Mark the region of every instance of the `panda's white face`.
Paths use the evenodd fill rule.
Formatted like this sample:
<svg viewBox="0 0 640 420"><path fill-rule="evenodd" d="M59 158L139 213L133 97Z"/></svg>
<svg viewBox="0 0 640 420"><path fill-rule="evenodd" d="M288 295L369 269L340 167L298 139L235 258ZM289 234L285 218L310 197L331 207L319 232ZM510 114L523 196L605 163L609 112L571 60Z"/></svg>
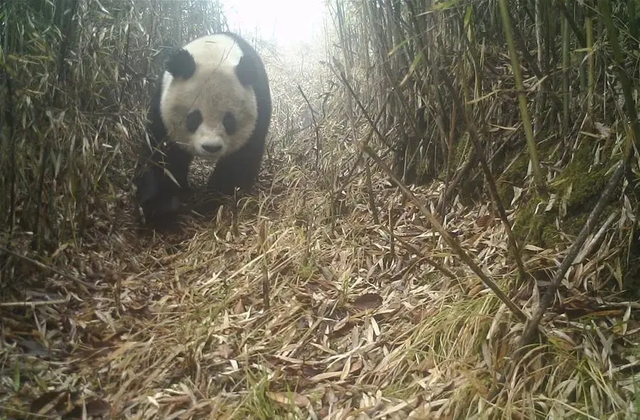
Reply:
<svg viewBox="0 0 640 420"><path fill-rule="evenodd" d="M179 144L193 155L212 160L216 160L237 150L245 144L254 130L257 118L257 105L254 91L249 81L250 77L243 69L248 65L244 59L241 65L242 51L232 38L221 34L199 38L187 45L177 54L173 56L163 77L160 104L160 114L169 134L169 140Z"/></svg>

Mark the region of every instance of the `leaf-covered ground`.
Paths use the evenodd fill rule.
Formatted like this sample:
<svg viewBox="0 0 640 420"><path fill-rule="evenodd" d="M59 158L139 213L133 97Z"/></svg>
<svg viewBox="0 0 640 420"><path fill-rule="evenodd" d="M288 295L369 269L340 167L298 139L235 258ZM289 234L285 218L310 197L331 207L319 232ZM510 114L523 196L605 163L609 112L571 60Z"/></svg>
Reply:
<svg viewBox="0 0 640 420"><path fill-rule="evenodd" d="M359 419L388 418L532 418L537 410L554 413L559 418L623 418L633 407L634 382L627 372L635 365L633 355L621 358L617 348L632 337L633 320L621 328L617 322L628 318L632 304L600 305L587 297L565 303L576 308L601 307L585 324L563 315L548 318L545 329L551 341L505 385L501 373L506 364L519 364L509 357L522 327L494 295L434 235L416 208L376 173L373 184L381 224L373 224L364 180L354 179L336 197L332 217L330 193L319 188L317 175L285 161L270 161L276 171L263 177L259 197L240 202L235 230L230 212L223 210L214 221L190 219L181 233L159 236L138 234L134 218L126 216L112 234L96 239L82 255L67 247L56 257L83 261L67 271L77 282L45 270L33 275L49 276L49 291L32 291L31 300L44 303L34 307L3 304L2 404L6 418L23 418L25 411L62 412L85 407L88 415L110 412L113 418L279 418L286 415L296 418ZM516 276L508 259L504 231L485 205L470 209L455 203L446 224L489 275L503 287ZM549 275L563 254L528 246L528 266L541 276ZM567 281L596 275L599 260L608 257L606 244L574 268ZM538 296L527 285L509 294L520 307L529 308ZM414 190L425 203L433 202L438 192L436 188Z"/></svg>
<svg viewBox="0 0 640 420"><path fill-rule="evenodd" d="M369 129L364 119L354 122L359 130L351 131L343 113L329 109L316 124L304 118L306 106L296 84L306 78L273 78L277 96L271 142L256 196L241 200L235 213L226 207L211 219L190 215L181 232L162 235L139 231L128 190L93 199L110 200L110 214L93 214L81 248L67 243L42 260L20 258L30 255L26 246L12 250L21 273L31 273L25 297L0 303L2 322L0 356L0 418L27 419L27 412L66 418L173 419L272 419L276 418L347 419L430 419L631 418L636 411L637 321L631 315L638 305L586 287L618 272L611 262L618 249L613 242L615 225L589 239L557 294L561 303L544 318L542 326L548 340L520 359L511 358L523 326L493 293L459 259L429 225L422 213L372 164L371 192L362 165L355 166L357 146ZM540 299L537 285L545 288L564 255L571 237L552 250L521 243L530 280L516 286L517 270L507 251L507 235L488 202L467 206L455 198L443 223L488 275L529 315ZM411 190L432 211L441 194L441 183ZM202 181L204 168L196 168L194 179ZM626 206L620 214L630 217Z"/></svg>

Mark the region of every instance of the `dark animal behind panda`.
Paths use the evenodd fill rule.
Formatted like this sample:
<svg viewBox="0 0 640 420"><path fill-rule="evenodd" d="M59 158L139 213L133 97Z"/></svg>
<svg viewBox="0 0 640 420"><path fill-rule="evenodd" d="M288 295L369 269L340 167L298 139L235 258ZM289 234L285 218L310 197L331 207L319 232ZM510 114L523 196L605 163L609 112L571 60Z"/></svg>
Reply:
<svg viewBox="0 0 640 420"><path fill-rule="evenodd" d="M196 39L171 54L157 89L151 101L148 129L151 149L146 142L141 154L143 167L136 178L136 199L147 221L159 220L172 221L190 190L187 179L192 161L197 156L216 164L206 187L215 197L230 196L236 188L248 193L254 185L260 169L270 122L272 109L269 81L263 62L253 47L236 33L224 32Z"/></svg>

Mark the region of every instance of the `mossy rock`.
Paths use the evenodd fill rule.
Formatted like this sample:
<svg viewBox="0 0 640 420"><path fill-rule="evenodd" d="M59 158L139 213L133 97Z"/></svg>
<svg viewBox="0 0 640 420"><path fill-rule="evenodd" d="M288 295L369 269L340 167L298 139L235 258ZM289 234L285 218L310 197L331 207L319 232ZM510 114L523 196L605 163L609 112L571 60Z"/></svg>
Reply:
<svg viewBox="0 0 640 420"><path fill-rule="evenodd" d="M559 216L559 204L566 199L566 214L559 223L561 231L570 235L578 235L609 181L607 174L609 168L602 165L593 166L592 143L586 142L575 154L573 160L550 186L550 193L555 194L558 200L549 211L544 211L548 203L536 197L532 197L518 212L514 232L520 242L530 242L542 247L552 247L563 240L563 236L558 229L556 222ZM617 207L611 203L604 211L604 218ZM567 191L570 186L572 191Z"/></svg>

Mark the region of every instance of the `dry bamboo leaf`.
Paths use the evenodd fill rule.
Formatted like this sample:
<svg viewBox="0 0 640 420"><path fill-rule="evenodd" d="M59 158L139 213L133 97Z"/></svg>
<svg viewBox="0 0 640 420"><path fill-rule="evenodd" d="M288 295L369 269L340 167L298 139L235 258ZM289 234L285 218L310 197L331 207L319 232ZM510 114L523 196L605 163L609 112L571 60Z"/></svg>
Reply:
<svg viewBox="0 0 640 420"><path fill-rule="evenodd" d="M374 309L378 307L382 304L383 301L379 294L373 293L367 293L356 298L353 303L353 306L361 310Z"/></svg>
<svg viewBox="0 0 640 420"><path fill-rule="evenodd" d="M325 379L338 378L341 376L342 372L327 372L316 375L309 379L313 382L319 382L325 380Z"/></svg>
<svg viewBox="0 0 640 420"><path fill-rule="evenodd" d="M375 318L371 317L369 320L371 324L371 329L372 327L373 332L376 337L380 336L381 332L378 324Z"/></svg>
<svg viewBox="0 0 640 420"><path fill-rule="evenodd" d="M277 392L266 392L265 394L274 401L286 406L290 405L293 402L296 406L301 407L307 407L311 405L310 400L305 396L296 392L289 392L285 393Z"/></svg>
<svg viewBox="0 0 640 420"><path fill-rule="evenodd" d="M480 217L476 219L476 224L477 226L482 228L486 227L491 226L494 219L492 215L491 214L487 214L485 215Z"/></svg>
<svg viewBox="0 0 640 420"><path fill-rule="evenodd" d="M514 195L512 200L510 204L512 207L518 202L518 200L522 195L524 189L516 186L513 186Z"/></svg>
<svg viewBox="0 0 640 420"><path fill-rule="evenodd" d="M350 373L355 373L361 370L364 365L362 360L361 358L357 358L356 361L351 364Z"/></svg>
<svg viewBox="0 0 640 420"><path fill-rule="evenodd" d="M65 391L51 391L44 394L32 401L29 408L29 412L32 413L42 415L47 415L56 412L60 412L64 410L67 405L71 403L73 395Z"/></svg>
<svg viewBox="0 0 640 420"><path fill-rule="evenodd" d="M161 407L160 406L159 402L152 396L147 396L147 400L153 405L157 408Z"/></svg>
<svg viewBox="0 0 640 420"><path fill-rule="evenodd" d="M343 381L348 377L351 372L351 356L348 356L346 360L344 365L340 376L340 380Z"/></svg>
<svg viewBox="0 0 640 420"><path fill-rule="evenodd" d="M152 31L190 36L203 20L223 21L204 2L191 12L174 2L141 1L140 7L115 10L122 19L93 19L95 12L113 14L112 7L71 0L83 10L66 10L71 26L49 19L49 6L6 9L7 70L0 87L18 123L6 123L7 140L19 139L16 157L0 153L1 170L12 176L12 163L18 162L15 183L7 177L3 205L11 213L1 239L23 255L33 246L41 248L42 267L5 258L0 281L24 278L24 293L1 304L3 353L10 370L0 382L3 407L25 408L24 398L35 391L25 376L38 377L38 389L61 391L40 397L32 406L54 417L74 407L74 414L105 417L106 404L92 407L94 395L104 395L113 416L127 420L225 418L241 413L247 419L266 415L247 378L266 376L274 390L295 389L297 393L275 392L270 396L295 417L306 406L309 418L343 419L470 418L587 417L634 416L636 358L623 352L638 344L637 302L618 303L634 260L627 261L629 238L639 213L631 184L622 191L623 207L586 242L558 293L560 303L543 322L548 343L517 363L519 372L491 402L481 395L504 366L524 325L502 307L431 226L417 202L435 216L438 202L459 173L462 184L474 179L484 194L474 161L468 174L453 166L448 181L412 185L407 189L418 199L408 203L388 176L372 166L365 175L359 143L384 142L385 160L393 161L396 142L417 133L425 144L441 144L441 118L449 119L451 141L465 132L465 122L423 90L437 77L426 58L441 49L455 51L481 45L481 68L460 66L460 55L436 54L444 67L464 70L448 74L455 89L469 90L475 112L468 115L495 139L483 144L495 170L504 168L504 192L513 192L508 217L515 229L529 230L528 221L518 217L536 194L530 183L532 164L516 145L523 128L511 95L499 94L512 89L512 67L497 26L468 4L463 22L473 44L458 42L459 20L449 18L449 5L412 17L411 2L398 2L398 7L371 7L372 2L339 2L337 22L350 22L337 36L339 50L349 52L350 66L339 66L348 76L337 86L335 69L305 51L300 69L279 50L263 48L275 94L270 143L255 194L230 201L209 215L186 211L181 232L141 235L129 211L131 147L136 138L146 139L140 99L147 97L147 77L161 43ZM562 118L531 106L531 120L549 125L540 157L559 195L536 207L535 214L557 212L558 243L546 249L522 241L521 248L533 281L510 291L518 307L533 311L575 235L564 231L578 182L563 176L566 163L608 167L625 139L622 101L570 101L569 116L585 115L583 122L569 121L576 135L557 141ZM447 201L441 224L505 289L513 285L513 256L507 251L505 227L492 216L493 202L468 196L459 183ZM535 64L522 66L529 91L558 89L561 77L555 78ZM574 50L589 75L596 68L609 81L617 78L588 47ZM389 47L379 41L388 30L404 42L392 47L408 57L380 64ZM411 63L410 75L429 83L405 83L403 91L379 93L395 85L403 62ZM569 22L604 24L602 14L586 15L582 2L568 11ZM445 158L435 149L413 153L438 173ZM205 185L211 168L196 160L192 166L194 185ZM65 57L62 36L47 37L38 29L44 21L58 33L73 32ZM413 127L415 98L419 98L427 128ZM620 99L620 83L607 83L597 94ZM349 32L373 34L368 45L341 38ZM69 109L66 115L54 112L44 122L32 119L39 109ZM84 292L78 279L84 276L108 288ZM88 402L84 407L65 389L80 384ZM57 84L59 62L78 68ZM476 71L485 69L486 84L467 86ZM616 35L607 30L593 33L596 46ZM600 115L608 115L607 126L589 124ZM525 44L537 44L532 31L523 33ZM452 156L469 151L455 141ZM548 11L557 12L564 2L551 2ZM586 162L580 155L583 143L590 147ZM70 303L55 303L61 289ZM381 222L372 227L371 216L378 210ZM579 84L569 97L583 98ZM295 87L311 94L302 102ZM553 53L560 57L562 46L552 45ZM621 27L631 27L621 12ZM383 22L377 29L362 23ZM268 306L270 312L248 310ZM38 172L46 175L38 186Z"/></svg>
<svg viewBox="0 0 640 420"><path fill-rule="evenodd" d="M70 412L63 416L63 419L81 419L85 418L84 415L86 408L86 418L95 418L95 417L110 413L111 408L110 404L106 401L101 399L90 399L83 405L76 405Z"/></svg>
<svg viewBox="0 0 640 420"><path fill-rule="evenodd" d="M530 244L526 244L523 248L528 251L539 252L545 251L544 250L544 248L541 248L537 246Z"/></svg>
<svg viewBox="0 0 640 420"><path fill-rule="evenodd" d="M235 307L234 312L236 315L241 314L245 312L245 310L242 298L239 298L237 302Z"/></svg>
<svg viewBox="0 0 640 420"><path fill-rule="evenodd" d="M485 290L487 288L484 286L485 285L481 283L471 288L467 294L467 296L471 297L475 297L476 296Z"/></svg>
<svg viewBox="0 0 640 420"><path fill-rule="evenodd" d="M333 332L337 332L339 331L346 326L350 319L350 317L348 313L347 315L335 324L333 328Z"/></svg>

